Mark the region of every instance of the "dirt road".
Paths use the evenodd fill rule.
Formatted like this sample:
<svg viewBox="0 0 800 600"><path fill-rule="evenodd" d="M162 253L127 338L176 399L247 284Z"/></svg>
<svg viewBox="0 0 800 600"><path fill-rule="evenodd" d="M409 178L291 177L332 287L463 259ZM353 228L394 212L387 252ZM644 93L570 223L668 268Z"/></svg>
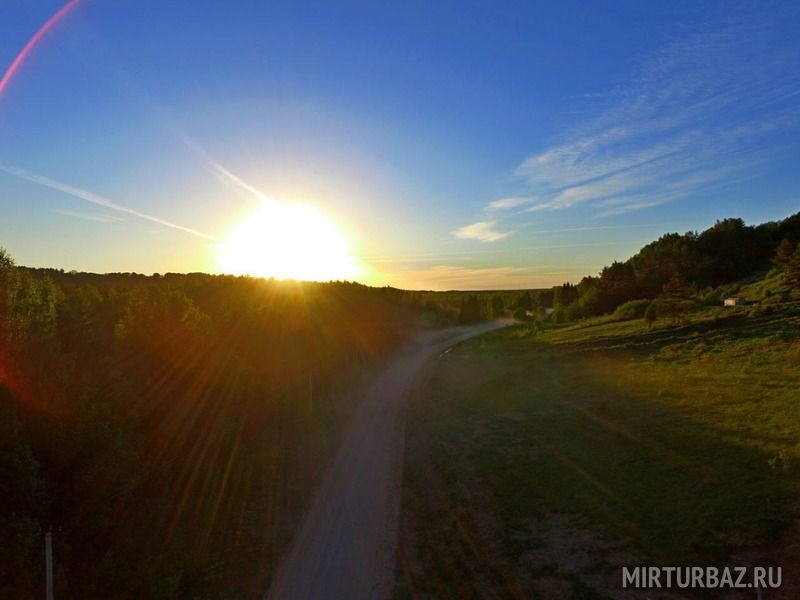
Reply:
<svg viewBox="0 0 800 600"><path fill-rule="evenodd" d="M366 392L357 409L329 473L289 549L266 597L274 600L313 599L388 599L392 593L400 498L404 440L405 402L431 361L460 341L508 325L511 321L494 321L471 326L466 326L422 334L380 374Z"/></svg>

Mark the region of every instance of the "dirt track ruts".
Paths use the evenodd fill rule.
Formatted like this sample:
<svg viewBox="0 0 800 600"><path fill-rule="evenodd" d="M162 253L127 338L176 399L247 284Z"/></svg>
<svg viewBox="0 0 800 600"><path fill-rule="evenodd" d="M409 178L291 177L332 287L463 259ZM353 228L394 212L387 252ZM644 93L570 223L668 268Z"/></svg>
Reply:
<svg viewBox="0 0 800 600"><path fill-rule="evenodd" d="M288 550L266 597L274 600L315 599L386 599L392 595L401 491L406 399L423 375L430 362L455 343L509 324L508 320L422 333L382 371L367 389L359 403L329 472Z"/></svg>

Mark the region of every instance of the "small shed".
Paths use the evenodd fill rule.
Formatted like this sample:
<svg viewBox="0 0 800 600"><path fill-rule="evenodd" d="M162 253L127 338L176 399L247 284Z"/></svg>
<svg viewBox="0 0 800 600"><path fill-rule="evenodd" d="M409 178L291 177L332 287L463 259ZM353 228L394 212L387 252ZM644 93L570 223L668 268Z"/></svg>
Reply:
<svg viewBox="0 0 800 600"><path fill-rule="evenodd" d="M746 302L743 298L737 297L732 297L724 299L724 306L729 307L741 306L746 304Z"/></svg>

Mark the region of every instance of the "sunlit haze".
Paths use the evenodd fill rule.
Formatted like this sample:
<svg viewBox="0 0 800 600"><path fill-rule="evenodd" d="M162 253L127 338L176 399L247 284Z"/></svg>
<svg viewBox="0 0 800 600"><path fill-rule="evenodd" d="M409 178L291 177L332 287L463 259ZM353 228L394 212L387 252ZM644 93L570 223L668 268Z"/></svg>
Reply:
<svg viewBox="0 0 800 600"><path fill-rule="evenodd" d="M354 600L481 598L800 598L800 0L275 1L263 0L0 0L0 598Z"/></svg>
<svg viewBox="0 0 800 600"><path fill-rule="evenodd" d="M354 280L361 275L356 260L350 253L348 240L342 232L320 211L309 205L285 202L265 198L257 211L235 226L227 240L220 244L219 255L219 266L223 272L284 279L319 281L340 280Z"/></svg>
<svg viewBox="0 0 800 600"><path fill-rule="evenodd" d="M797 3L727 2L508 3L336 4L295 3L33 0L0 4L0 240L20 264L96 272L230 272L289 278L351 278L366 283L416 289L518 289L576 282L665 233L704 229L728 215L753 223L784 217L800 208L800 55L797 44L800 13ZM279 203L262 207L255 189Z"/></svg>

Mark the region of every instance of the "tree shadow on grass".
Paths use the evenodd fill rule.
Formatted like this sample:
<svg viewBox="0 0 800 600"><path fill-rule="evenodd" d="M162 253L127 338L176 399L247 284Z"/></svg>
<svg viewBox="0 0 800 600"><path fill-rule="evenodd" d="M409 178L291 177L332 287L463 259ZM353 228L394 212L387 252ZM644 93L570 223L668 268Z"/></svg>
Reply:
<svg viewBox="0 0 800 600"><path fill-rule="evenodd" d="M605 350L623 349L628 350L638 350L642 352L657 351L665 346L706 336L713 340L724 338L742 340L775 336L785 338L800 335L800 319L794 310L786 310L777 314L751 315L743 313L736 313L685 325L646 330L620 335L599 335L594 338L569 343L574 349Z"/></svg>
<svg viewBox="0 0 800 600"><path fill-rule="evenodd" d="M554 346L538 342L512 340L499 335L481 347L464 348L442 363L432 382L410 408L408 447L422 440L436 440L410 459L418 474L406 483L404 523L413 522L416 534L404 537L409 565L428 560L422 570L429 589L471 591L478 595L493 589L502 597L537 592L537 581L552 581L553 572L537 574L543 556L555 556L555 573L562 579L576 578L603 593L616 595L625 558L660 565L726 565L748 556L766 567L780 559L796 520L797 468L790 458L771 451L762 439L743 442L741 432L732 432L704 418L703 406L673 405L638 385L615 361L602 340ZM564 543L571 534L548 527L554 515L568 515L592 530L598 541L583 549ZM734 329L747 336L746 326L736 322L702 323L678 331L683 336ZM512 362L520 367L495 379L469 377L474 371ZM673 331L660 333L647 352L675 342ZM630 551L612 554L608 540L622 541ZM784 568L787 586L800 576ZM600 353L573 352L590 348L605 351Z"/></svg>

